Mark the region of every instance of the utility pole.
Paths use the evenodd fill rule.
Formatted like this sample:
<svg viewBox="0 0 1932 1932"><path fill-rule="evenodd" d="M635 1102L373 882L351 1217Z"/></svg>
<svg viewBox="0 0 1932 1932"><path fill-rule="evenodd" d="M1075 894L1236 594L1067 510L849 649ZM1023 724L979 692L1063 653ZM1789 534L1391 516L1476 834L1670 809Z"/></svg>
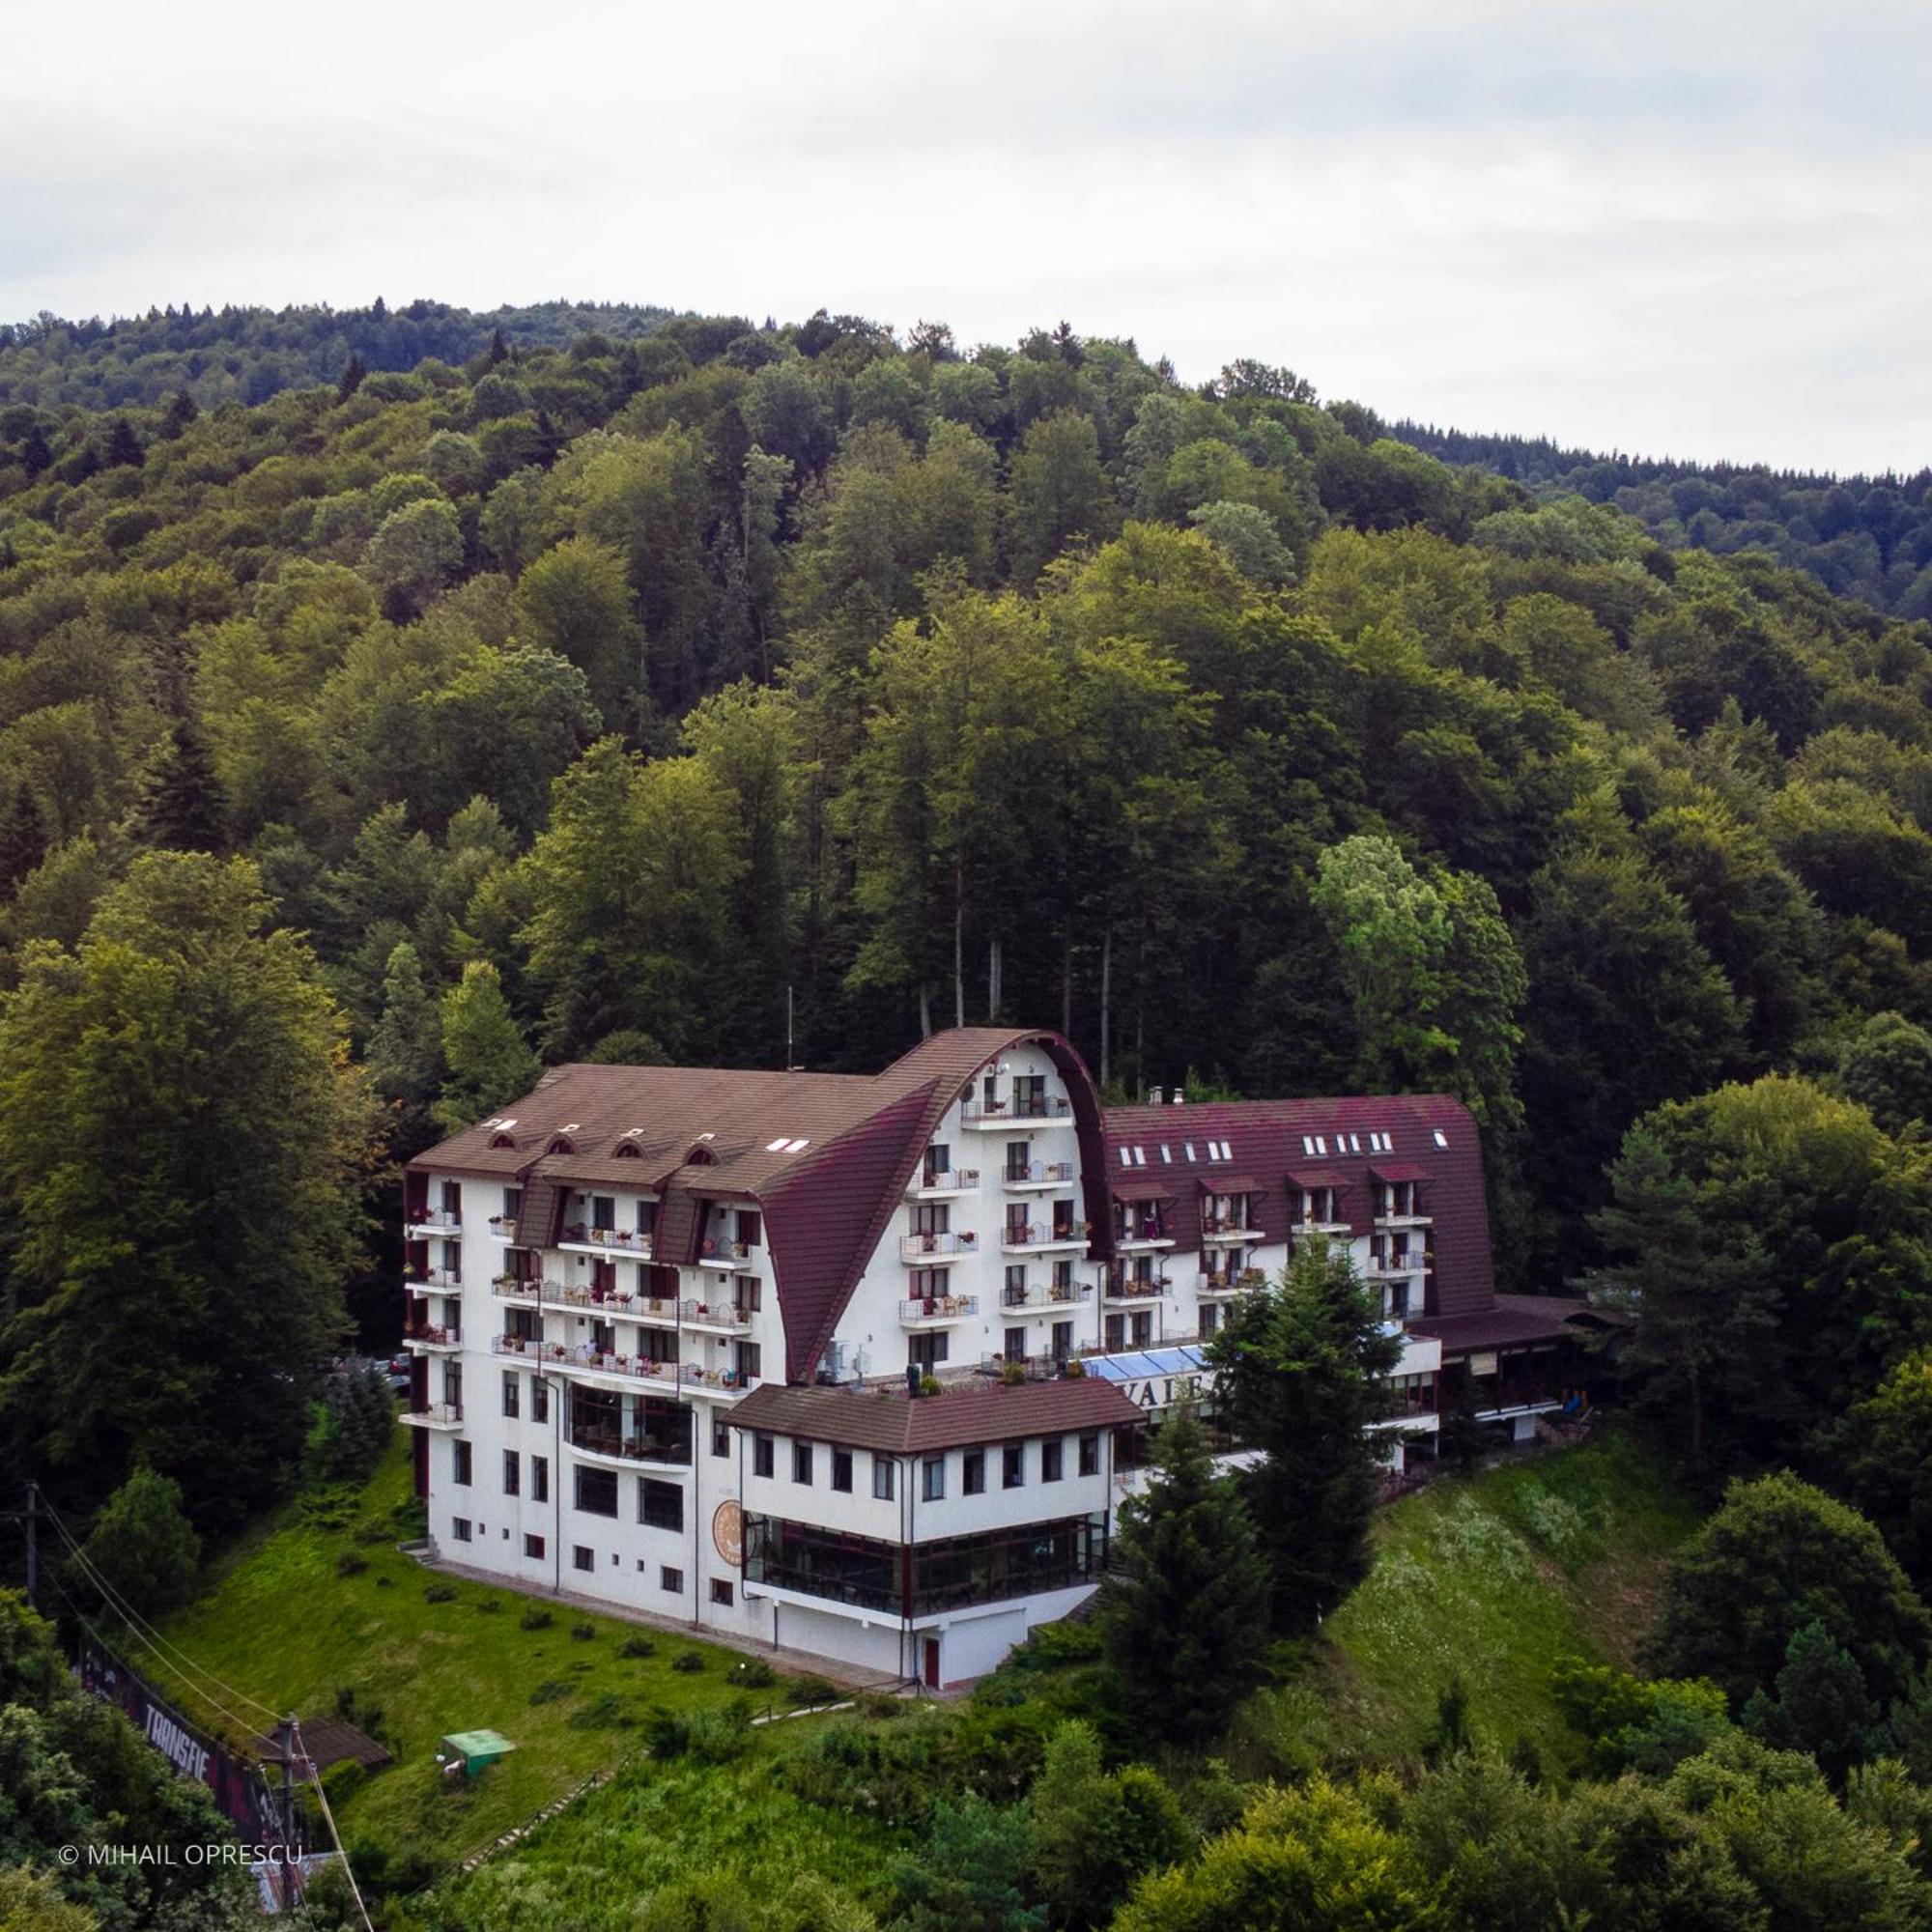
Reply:
<svg viewBox="0 0 1932 1932"><path fill-rule="evenodd" d="M36 1595L38 1577L38 1549L37 1537L38 1516L38 1483L30 1478L26 1483L25 1513L25 1596L30 1608L36 1607Z"/></svg>
<svg viewBox="0 0 1932 1932"><path fill-rule="evenodd" d="M280 1721L275 1728L275 1742L281 1776L280 1807L284 1845L293 1848L298 1847L298 1837L292 1786L293 1741L297 1722L291 1717Z"/></svg>

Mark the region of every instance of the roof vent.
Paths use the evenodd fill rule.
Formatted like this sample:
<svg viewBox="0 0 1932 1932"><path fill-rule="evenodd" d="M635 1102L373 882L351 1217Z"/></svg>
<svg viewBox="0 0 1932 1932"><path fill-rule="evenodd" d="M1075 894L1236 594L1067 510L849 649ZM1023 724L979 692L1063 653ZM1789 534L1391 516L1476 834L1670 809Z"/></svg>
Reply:
<svg viewBox="0 0 1932 1932"><path fill-rule="evenodd" d="M1164 1104L1164 1089L1158 1086L1150 1088L1148 1095L1148 1104L1153 1106Z"/></svg>
<svg viewBox="0 0 1932 1932"><path fill-rule="evenodd" d="M1172 1097L1172 1104L1176 1106L1183 1105L1185 1100L1184 1089L1178 1087L1174 1091Z"/></svg>

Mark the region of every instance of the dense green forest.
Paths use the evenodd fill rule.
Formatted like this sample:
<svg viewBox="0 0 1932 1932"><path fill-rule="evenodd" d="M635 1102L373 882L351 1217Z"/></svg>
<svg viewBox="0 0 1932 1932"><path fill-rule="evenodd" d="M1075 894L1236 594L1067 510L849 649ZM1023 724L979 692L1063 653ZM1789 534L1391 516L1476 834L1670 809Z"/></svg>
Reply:
<svg viewBox="0 0 1932 1932"><path fill-rule="evenodd" d="M1762 555L1670 551L1616 511L1433 461L1287 371L1239 362L1197 392L1122 343L1039 330L1010 350L821 313L783 329L720 317L523 349L493 328L469 359L382 371L353 354L327 384L205 409L183 390L143 408L0 408L0 964L17 985L0 1155L20 1218L7 1293L43 1372L11 1387L71 1385L113 1326L46 1323L73 1254L127 1241L125 1203L223 1188L284 1200L292 1293L277 1332L291 1354L313 1349L358 1235L339 1217L391 1158L518 1092L543 1058L596 1056L781 1065L790 1009L804 1065L875 1069L927 1026L995 1018L1064 1024L1110 1087L1275 1094L1429 1085L1463 1093L1488 1134L1505 1278L1550 1288L1611 1257L1592 1224L1628 1129L1650 1110L1776 1072L1862 1099L1909 1073L1932 1018L1932 631L1842 602ZM287 1094L286 1168L187 1173L166 1068L86 1083L72 1056L158 995L128 964L162 956L171 1005L246 1032L246 1075L197 1088L208 1148L255 1146ZM168 1264L233 1284L261 1266L241 1228L189 1216ZM103 1403L95 1464L107 1479L148 1424ZM270 1441L189 1493L255 1492L280 1451ZM379 1269L367 1277L372 1340L394 1315ZM85 1422L72 1406L43 1420L80 1455ZM1889 1356L1866 1337L1857 1394ZM184 1338L192 1383L215 1371Z"/></svg>
<svg viewBox="0 0 1932 1932"><path fill-rule="evenodd" d="M1761 465L1677 462L1563 448L1547 439L1471 434L1404 421L1390 425L1388 434L1448 464L1478 467L1524 485L1542 497L1576 495L1636 518L1659 543L1726 554L1758 549L1807 572L1834 593L1912 619L1932 616L1932 468L1906 476L1844 476L1776 470Z"/></svg>
<svg viewBox="0 0 1932 1932"><path fill-rule="evenodd" d="M21 403L51 411L159 404L179 391L206 408L229 402L261 403L284 389L335 382L353 357L371 371L402 371L428 357L460 362L485 350L497 336L519 347L563 347L593 329L620 342L647 335L669 319L672 311L644 305L556 302L475 312L419 299L393 311L380 299L366 309L223 307L168 306L129 318L71 320L44 313L28 323L0 326L0 406Z"/></svg>

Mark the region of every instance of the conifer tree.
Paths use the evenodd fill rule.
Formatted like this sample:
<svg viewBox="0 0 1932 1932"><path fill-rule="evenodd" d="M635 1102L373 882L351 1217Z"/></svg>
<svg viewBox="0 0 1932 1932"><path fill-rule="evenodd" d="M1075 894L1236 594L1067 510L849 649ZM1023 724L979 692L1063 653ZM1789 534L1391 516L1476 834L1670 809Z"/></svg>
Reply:
<svg viewBox="0 0 1932 1932"><path fill-rule="evenodd" d="M1218 1406L1238 1443L1264 1453L1241 1480L1271 1570L1273 1621L1285 1633L1307 1632L1369 1572L1368 1531L1382 1471L1378 1447L1366 1431L1384 1408L1383 1381L1401 1356L1401 1337L1384 1331L1378 1307L1346 1254L1318 1239L1301 1244L1278 1283L1238 1300L1212 1348Z"/></svg>
<svg viewBox="0 0 1932 1932"><path fill-rule="evenodd" d="M358 389L368 374L367 367L359 354L353 354L337 384L337 403L348 401Z"/></svg>
<svg viewBox="0 0 1932 1932"><path fill-rule="evenodd" d="M145 456L138 438L125 418L116 417L108 437L103 460L105 468L132 467L137 468L144 464Z"/></svg>
<svg viewBox="0 0 1932 1932"><path fill-rule="evenodd" d="M442 1047L450 1073L442 1094L431 1113L445 1132L456 1133L533 1087L542 1065L530 1050L503 994L496 966L486 961L470 961L465 968L463 979L444 995L441 1009Z"/></svg>
<svg viewBox="0 0 1932 1932"><path fill-rule="evenodd" d="M1155 1440L1153 1473L1144 1492L1123 1504L1115 1550L1118 1574L1107 1582L1100 1606L1106 1659L1125 1709L1139 1712L1164 1736L1204 1740L1218 1733L1252 1680L1267 1632L1267 1574L1245 1505L1233 1479L1216 1473L1205 1430L1191 1403L1183 1402L1167 1417Z"/></svg>
<svg viewBox="0 0 1932 1932"><path fill-rule="evenodd" d="M166 850L219 852L227 845L226 800L207 743L193 720L185 717L175 724L170 741L152 775L144 814L145 828L152 843Z"/></svg>
<svg viewBox="0 0 1932 1932"><path fill-rule="evenodd" d="M0 816L0 892L11 894L45 858L48 844L44 820L32 789L23 781L16 784L12 799Z"/></svg>

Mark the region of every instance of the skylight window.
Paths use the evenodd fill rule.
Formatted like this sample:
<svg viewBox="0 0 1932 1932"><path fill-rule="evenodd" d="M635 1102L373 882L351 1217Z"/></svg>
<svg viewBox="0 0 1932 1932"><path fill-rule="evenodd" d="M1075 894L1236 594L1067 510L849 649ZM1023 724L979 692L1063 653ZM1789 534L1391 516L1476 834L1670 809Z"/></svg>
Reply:
<svg viewBox="0 0 1932 1932"><path fill-rule="evenodd" d="M1450 1146L1445 1133L1441 1128L1433 1129L1433 1138L1436 1148L1445 1150Z"/></svg>
<svg viewBox="0 0 1932 1932"><path fill-rule="evenodd" d="M1313 1137L1309 1135L1303 1135L1301 1138L1304 1156L1312 1156L1315 1151Z"/></svg>
<svg viewBox="0 0 1932 1932"><path fill-rule="evenodd" d="M781 1136L767 1143L765 1151L778 1151L785 1150L788 1145L788 1138Z"/></svg>
<svg viewBox="0 0 1932 1932"><path fill-rule="evenodd" d="M1146 1165L1145 1150L1137 1145L1133 1151L1136 1165L1142 1167Z"/></svg>
<svg viewBox="0 0 1932 1932"><path fill-rule="evenodd" d="M1159 1148L1160 1156L1163 1163L1171 1164L1173 1159L1170 1146L1162 1143Z"/></svg>
<svg viewBox="0 0 1932 1932"><path fill-rule="evenodd" d="M1132 1158L1131 1150L1123 1144L1119 1150L1121 1164L1126 1168L1132 1168Z"/></svg>
<svg viewBox="0 0 1932 1932"><path fill-rule="evenodd" d="M1191 1142L1183 1143L1183 1151L1186 1161L1192 1164L1196 1159L1196 1153L1195 1145Z"/></svg>
<svg viewBox="0 0 1932 1932"><path fill-rule="evenodd" d="M1319 1134L1314 1137L1314 1151L1317 1154L1324 1156L1329 1152L1325 1136Z"/></svg>

